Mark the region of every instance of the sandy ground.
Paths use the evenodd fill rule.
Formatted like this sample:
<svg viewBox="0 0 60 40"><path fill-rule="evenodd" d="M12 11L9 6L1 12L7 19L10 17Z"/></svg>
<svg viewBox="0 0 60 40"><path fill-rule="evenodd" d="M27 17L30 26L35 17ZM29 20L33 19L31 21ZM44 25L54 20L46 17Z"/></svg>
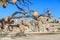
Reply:
<svg viewBox="0 0 60 40"><path fill-rule="evenodd" d="M60 34L52 34L54 35L50 34L52 35L29 35L25 36L13 37L7 37L9 36L4 37L0 37L0 40L60 40Z"/></svg>

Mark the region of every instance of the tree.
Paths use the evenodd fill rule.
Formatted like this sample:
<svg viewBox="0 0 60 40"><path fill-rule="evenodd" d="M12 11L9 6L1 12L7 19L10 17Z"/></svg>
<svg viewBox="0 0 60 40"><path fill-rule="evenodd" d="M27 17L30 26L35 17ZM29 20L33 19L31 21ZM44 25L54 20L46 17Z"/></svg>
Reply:
<svg viewBox="0 0 60 40"><path fill-rule="evenodd" d="M2 5L4 9L5 7L6 9L7 4L12 4L16 5L16 7L22 11L24 11L24 10L20 5L27 7L28 6L29 9L29 6L27 5L31 4L33 4L28 0L11 0L13 1L9 0L0 0L1 7ZM19 5L18 6L18 4L19 4Z"/></svg>

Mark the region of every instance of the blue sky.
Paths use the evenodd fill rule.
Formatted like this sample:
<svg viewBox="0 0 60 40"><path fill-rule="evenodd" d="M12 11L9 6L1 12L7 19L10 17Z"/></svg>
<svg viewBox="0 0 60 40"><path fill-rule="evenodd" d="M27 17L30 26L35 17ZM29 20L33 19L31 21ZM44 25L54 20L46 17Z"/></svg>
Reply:
<svg viewBox="0 0 60 40"><path fill-rule="evenodd" d="M35 10L40 14L44 12L44 10L48 9L47 8L51 10L51 17L52 15L55 19L56 18L60 17L60 0L29 0L34 4L30 5L30 9L34 9ZM6 8L4 8L0 6L0 18L3 18L7 16L11 16L12 14L13 13L18 10L16 6L11 4L8 4Z"/></svg>

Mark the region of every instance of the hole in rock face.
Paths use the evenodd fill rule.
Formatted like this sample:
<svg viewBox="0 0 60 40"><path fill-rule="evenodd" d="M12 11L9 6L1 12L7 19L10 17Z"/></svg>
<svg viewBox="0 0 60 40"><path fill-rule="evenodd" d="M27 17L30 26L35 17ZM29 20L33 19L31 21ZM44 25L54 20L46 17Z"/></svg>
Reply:
<svg viewBox="0 0 60 40"><path fill-rule="evenodd" d="M49 21L49 19L46 20Z"/></svg>

